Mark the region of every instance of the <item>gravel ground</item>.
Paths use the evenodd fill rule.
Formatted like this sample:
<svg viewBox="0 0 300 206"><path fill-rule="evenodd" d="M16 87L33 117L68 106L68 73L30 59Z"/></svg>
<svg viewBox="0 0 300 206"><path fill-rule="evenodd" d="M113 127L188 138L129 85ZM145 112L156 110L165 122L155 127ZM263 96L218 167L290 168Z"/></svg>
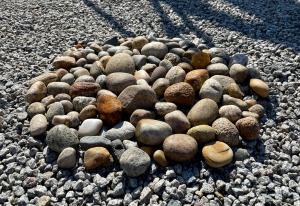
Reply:
<svg viewBox="0 0 300 206"><path fill-rule="evenodd" d="M208 2L197 0L193 1L183 0L179 1L169 0L114 1L70 0L61 1L57 0L28 0L1 0L0 5L0 145L0 205L48 205L51 200L51 205L148 205L192 205L196 203L202 205L300 205L300 120L300 55L300 7L299 1L284 0L272 1L213 0ZM147 35L152 32L157 36L181 37L192 39L196 43L205 43L210 46L223 47L230 53L243 52L248 53L250 60L249 66L258 68L271 89L270 101L259 102L268 110L262 125L261 139L245 146L250 156L243 161L237 161L224 169L212 170L201 162L194 165L175 165L166 169L159 169L153 163L149 175L138 178L128 178L117 168L97 173L87 173L82 166L73 171L58 170L57 165L52 163L56 157L45 148L43 141L28 136L28 123L23 95L26 88L24 82L50 69L49 63L56 56L79 40L91 41L96 40L103 41L112 35L128 36Z"/></svg>

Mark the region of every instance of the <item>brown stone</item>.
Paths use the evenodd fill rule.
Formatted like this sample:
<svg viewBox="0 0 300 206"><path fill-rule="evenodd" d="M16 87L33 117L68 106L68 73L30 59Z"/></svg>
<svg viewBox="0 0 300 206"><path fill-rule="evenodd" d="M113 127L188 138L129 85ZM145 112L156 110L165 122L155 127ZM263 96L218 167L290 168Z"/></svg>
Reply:
<svg viewBox="0 0 300 206"><path fill-rule="evenodd" d="M122 105L121 101L117 98L113 96L107 95L102 95L97 98L97 108L100 114L100 119L105 123L103 124L114 125L121 120L122 116Z"/></svg>
<svg viewBox="0 0 300 206"><path fill-rule="evenodd" d="M60 56L55 58L52 64L53 65L55 69L63 68L65 69L69 69L73 66L75 65L76 61L74 57L66 56Z"/></svg>
<svg viewBox="0 0 300 206"><path fill-rule="evenodd" d="M46 98L47 90L46 85L42 82L41 81L37 81L30 87L25 96L26 101L29 103L37 102L42 100L45 96Z"/></svg>
<svg viewBox="0 0 300 206"><path fill-rule="evenodd" d="M153 158L155 162L159 164L160 166L164 167L168 166L169 162L168 164L168 161L165 156L164 152L161 150L156 150L153 154Z"/></svg>
<svg viewBox="0 0 300 206"><path fill-rule="evenodd" d="M209 74L208 74L207 70L203 69L198 69L196 70L190 71L186 76L184 81L190 84L194 89L196 91L200 90L200 89L205 81L209 78Z"/></svg>
<svg viewBox="0 0 300 206"><path fill-rule="evenodd" d="M236 126L239 131L240 134L243 139L248 140L254 140L258 138L260 129L259 123L257 119L253 117L246 117L241 119L236 122Z"/></svg>
<svg viewBox="0 0 300 206"><path fill-rule="evenodd" d="M104 167L110 164L113 160L111 155L107 149L103 147L95 147L88 149L84 154L84 165L87 170L95 169L100 167Z"/></svg>
<svg viewBox="0 0 300 206"><path fill-rule="evenodd" d="M195 53L192 57L192 59L191 63L195 69L203 69L207 67L210 63L210 58L209 54L208 54L204 52L199 52Z"/></svg>
<svg viewBox="0 0 300 206"><path fill-rule="evenodd" d="M91 97L96 96L97 93L100 88L99 84L95 83L87 82L75 82L70 88L70 96L74 98L74 97L78 96L82 96Z"/></svg>
<svg viewBox="0 0 300 206"><path fill-rule="evenodd" d="M172 102L178 105L187 106L189 106L193 104L195 99L195 93L193 87L189 84L185 82L179 82L181 83L177 83L170 86L165 90L164 97L167 102Z"/></svg>
<svg viewBox="0 0 300 206"><path fill-rule="evenodd" d="M79 114L79 119L82 121L86 120L84 119L95 118L97 116L98 112L97 107L94 105L88 105L82 109Z"/></svg>
<svg viewBox="0 0 300 206"><path fill-rule="evenodd" d="M267 84L263 81L259 79L251 79L249 85L253 91L257 94L262 97L268 97L269 93L269 88Z"/></svg>

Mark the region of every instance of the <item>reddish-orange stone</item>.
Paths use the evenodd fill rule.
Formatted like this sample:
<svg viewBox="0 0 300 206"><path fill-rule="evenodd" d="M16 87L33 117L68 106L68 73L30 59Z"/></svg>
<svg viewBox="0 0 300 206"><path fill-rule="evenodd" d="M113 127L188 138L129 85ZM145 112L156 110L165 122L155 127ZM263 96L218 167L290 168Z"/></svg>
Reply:
<svg viewBox="0 0 300 206"><path fill-rule="evenodd" d="M122 105L121 101L117 99L118 98L110 95L102 95L97 98L97 108L100 114L100 118L105 124L110 125L114 125L121 120L122 116Z"/></svg>

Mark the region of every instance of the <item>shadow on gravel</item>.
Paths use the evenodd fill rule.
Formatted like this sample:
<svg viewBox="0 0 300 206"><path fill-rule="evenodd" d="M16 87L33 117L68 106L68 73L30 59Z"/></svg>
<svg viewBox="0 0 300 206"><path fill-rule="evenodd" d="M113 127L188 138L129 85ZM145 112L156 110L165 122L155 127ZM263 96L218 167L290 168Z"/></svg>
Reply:
<svg viewBox="0 0 300 206"><path fill-rule="evenodd" d="M261 0L250 2L252 1L232 0L225 0L227 5L233 9L236 7L243 11L250 16L250 19L243 19L237 16L235 16L230 12L219 9L216 10L207 0L183 0L179 1L169 0L149 0L160 17L167 35L172 37L181 33L185 33L188 30L196 33L198 37L202 37L206 41L211 42L211 38L194 23L190 17L191 17L196 21L207 20L220 27L224 27L230 30L240 32L249 37L255 39L269 40L270 41L277 44L282 44L291 48L297 51L300 51L299 39L300 27L300 3L298 3L294 0ZM168 5L182 19L184 26L175 26L167 13L162 9L161 4L162 2ZM252 16L260 20L251 20Z"/></svg>
<svg viewBox="0 0 300 206"><path fill-rule="evenodd" d="M90 0L83 0L83 3L87 6L95 11L97 15L106 19L112 27L114 29L118 30L119 33L123 36L136 36L134 32L127 30L126 30L122 24L122 22L118 22L114 17L106 12L93 2Z"/></svg>

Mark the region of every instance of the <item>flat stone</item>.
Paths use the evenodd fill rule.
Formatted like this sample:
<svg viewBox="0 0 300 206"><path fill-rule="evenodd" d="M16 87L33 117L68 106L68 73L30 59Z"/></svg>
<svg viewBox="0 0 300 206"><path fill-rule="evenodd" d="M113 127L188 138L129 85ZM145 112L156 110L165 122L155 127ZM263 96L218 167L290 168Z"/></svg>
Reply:
<svg viewBox="0 0 300 206"><path fill-rule="evenodd" d="M111 140L108 139L103 136L85 136L81 138L80 139L80 147L84 150L86 150L93 147L104 147L108 149L112 148L111 147Z"/></svg>
<svg viewBox="0 0 300 206"><path fill-rule="evenodd" d="M110 140L112 141L117 139L122 140L128 140L135 136L135 128L131 123L126 121L122 121L114 126L105 133L105 137Z"/></svg>
<svg viewBox="0 0 300 206"><path fill-rule="evenodd" d="M59 168L67 169L71 169L71 168L75 167L76 163L76 151L75 149L71 147L66 147L68 148L63 149L61 153L60 153L58 157L57 162Z"/></svg>

